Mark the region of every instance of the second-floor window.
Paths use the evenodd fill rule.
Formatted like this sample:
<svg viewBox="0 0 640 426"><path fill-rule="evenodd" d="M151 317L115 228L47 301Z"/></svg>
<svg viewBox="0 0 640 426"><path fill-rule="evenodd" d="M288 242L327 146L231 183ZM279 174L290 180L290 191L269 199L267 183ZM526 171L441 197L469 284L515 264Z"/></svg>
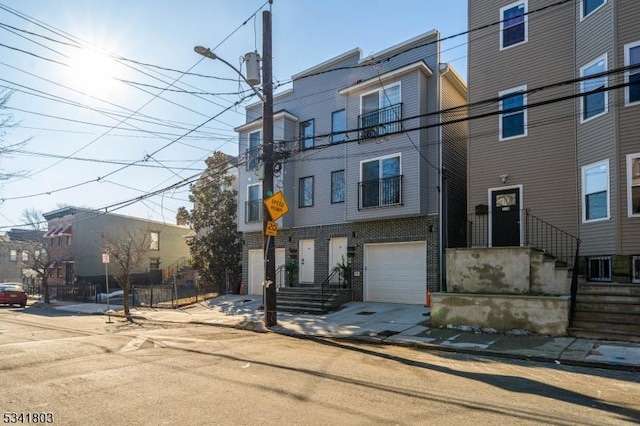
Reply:
<svg viewBox="0 0 640 426"><path fill-rule="evenodd" d="M527 123L526 94L524 93L527 89L525 85L520 87L500 92L499 95L502 99L500 102L500 110L502 113L500 116L500 140L503 140L527 135Z"/></svg>
<svg viewBox="0 0 640 426"><path fill-rule="evenodd" d="M599 162L582 167L582 182L583 222L601 220L609 218L609 177L608 160L604 160Z"/></svg>
<svg viewBox="0 0 640 426"><path fill-rule="evenodd" d="M10 250L10 261L13 262L17 262L17 250Z"/></svg>
<svg viewBox="0 0 640 426"><path fill-rule="evenodd" d="M399 82L361 96L361 113L359 121L359 126L361 130L361 139L373 138L400 131L401 127L402 112L401 105L401 86Z"/></svg>
<svg viewBox="0 0 640 426"><path fill-rule="evenodd" d="M300 123L300 146L302 150L313 148L315 144L314 137L315 130L314 127L314 120L312 119Z"/></svg>
<svg viewBox="0 0 640 426"><path fill-rule="evenodd" d="M249 133L249 139L246 162L246 166L247 170L256 170L259 166L261 150L260 147L260 140L261 134L258 130L258 132Z"/></svg>
<svg viewBox="0 0 640 426"><path fill-rule="evenodd" d="M402 184L401 165L400 154L384 157L361 162L361 181L359 185L359 208L367 208L397 205L402 203Z"/></svg>
<svg viewBox="0 0 640 426"><path fill-rule="evenodd" d="M149 249L154 251L159 250L159 233L157 232L150 232L150 242Z"/></svg>
<svg viewBox="0 0 640 426"><path fill-rule="evenodd" d="M581 81L581 92L584 94L581 99L581 122L589 120L607 112L608 108L608 97L607 93L604 89L607 85L607 76L602 76L591 79ZM586 77L607 71L607 61L606 54L580 68L580 77ZM589 93L597 90L601 90L595 93Z"/></svg>
<svg viewBox="0 0 640 426"><path fill-rule="evenodd" d="M28 253L27 251L22 251L22 262L24 263L28 262L29 258Z"/></svg>
<svg viewBox="0 0 640 426"><path fill-rule="evenodd" d="M626 72L625 79L629 86L625 88L625 103L627 106L632 105L640 105L640 68L636 68ZM625 66L640 65L640 41L625 45Z"/></svg>
<svg viewBox="0 0 640 426"><path fill-rule="evenodd" d="M308 177L304 177L299 179L299 207L312 207L314 202L314 179L312 175Z"/></svg>
<svg viewBox="0 0 640 426"><path fill-rule="evenodd" d="M339 170L331 173L331 203L341 203L345 201L345 170Z"/></svg>
<svg viewBox="0 0 640 426"><path fill-rule="evenodd" d="M72 241L71 236L67 235L69 236L66 236L66 245L69 246L71 245Z"/></svg>
<svg viewBox="0 0 640 426"><path fill-rule="evenodd" d="M627 156L627 165L628 187L628 204L629 208L628 217L640 217L640 153L635 154L631 154Z"/></svg>
<svg viewBox="0 0 640 426"><path fill-rule="evenodd" d="M261 220L262 203L261 194L261 185L259 184L248 185L247 192L247 201L245 215L245 223L258 222Z"/></svg>
<svg viewBox="0 0 640 426"><path fill-rule="evenodd" d="M511 47L527 41L527 27L528 21L526 13L527 13L527 1L518 1L500 9L500 19L501 23L500 40L500 50Z"/></svg>
<svg viewBox="0 0 640 426"><path fill-rule="evenodd" d="M346 130L346 113L344 109L332 113L332 128L331 143L335 143L342 142L346 139L346 134L344 133Z"/></svg>

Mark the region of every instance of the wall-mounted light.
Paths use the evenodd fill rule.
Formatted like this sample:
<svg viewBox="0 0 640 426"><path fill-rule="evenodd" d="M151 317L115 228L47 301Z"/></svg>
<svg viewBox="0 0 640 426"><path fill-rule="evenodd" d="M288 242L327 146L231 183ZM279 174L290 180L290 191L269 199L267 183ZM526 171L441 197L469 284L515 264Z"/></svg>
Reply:
<svg viewBox="0 0 640 426"><path fill-rule="evenodd" d="M355 238L357 237L357 232L355 231L352 232L352 237Z"/></svg>
<svg viewBox="0 0 640 426"><path fill-rule="evenodd" d="M507 179L508 179L509 175L508 173L504 173L504 174L499 175L499 177L502 182L502 183L506 183Z"/></svg>
<svg viewBox="0 0 640 426"><path fill-rule="evenodd" d="M293 241L293 237L291 236L289 236L288 239L289 242L292 242Z"/></svg>

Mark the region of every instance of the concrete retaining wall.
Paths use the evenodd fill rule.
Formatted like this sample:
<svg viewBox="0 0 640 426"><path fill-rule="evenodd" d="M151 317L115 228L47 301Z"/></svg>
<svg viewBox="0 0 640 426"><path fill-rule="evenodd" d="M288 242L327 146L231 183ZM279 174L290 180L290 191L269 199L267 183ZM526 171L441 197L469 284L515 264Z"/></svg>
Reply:
<svg viewBox="0 0 640 426"><path fill-rule="evenodd" d="M431 314L431 327L470 325L478 325L482 327L490 327L502 332L518 329L525 329L541 334L558 336L567 334L570 300L569 296L529 296L507 295L432 293Z"/></svg>

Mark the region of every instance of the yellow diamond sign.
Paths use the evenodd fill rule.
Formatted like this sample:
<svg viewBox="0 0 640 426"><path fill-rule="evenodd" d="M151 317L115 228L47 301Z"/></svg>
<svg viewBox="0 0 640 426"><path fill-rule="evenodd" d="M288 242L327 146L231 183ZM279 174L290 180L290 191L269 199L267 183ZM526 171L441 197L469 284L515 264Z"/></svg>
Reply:
<svg viewBox="0 0 640 426"><path fill-rule="evenodd" d="M264 203L273 221L277 220L289 211L289 208L282 192L279 191L272 196L265 200Z"/></svg>

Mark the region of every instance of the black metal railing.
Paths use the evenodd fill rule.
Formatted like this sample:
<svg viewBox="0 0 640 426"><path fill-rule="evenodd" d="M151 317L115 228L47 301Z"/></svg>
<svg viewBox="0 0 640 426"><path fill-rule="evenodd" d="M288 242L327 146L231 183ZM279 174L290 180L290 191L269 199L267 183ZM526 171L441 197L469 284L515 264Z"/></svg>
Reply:
<svg viewBox="0 0 640 426"><path fill-rule="evenodd" d="M396 205L402 204L402 177L404 176L400 175L381 179L359 182L358 201L358 209L372 208Z"/></svg>
<svg viewBox="0 0 640 426"><path fill-rule="evenodd" d="M360 139L365 139L381 137L387 134L395 133L401 131L402 107L402 102L394 105L387 107L378 110L363 114L359 116Z"/></svg>
<svg viewBox="0 0 640 426"><path fill-rule="evenodd" d="M347 293L349 293L348 300L352 299L351 289L352 271L351 267L341 268L335 267L324 281L320 284L322 305L322 310L325 311L327 299L334 295L337 295L342 290ZM345 302L347 300L337 300L331 304L330 308L333 308Z"/></svg>
<svg viewBox="0 0 640 426"><path fill-rule="evenodd" d="M249 223L260 222L262 219L262 199L256 199L258 200L245 201L245 223Z"/></svg>
<svg viewBox="0 0 640 426"><path fill-rule="evenodd" d="M496 239L503 241L513 241L512 246L526 246L534 248L554 257L560 262L571 268L574 264L574 255L579 244L578 238L547 222L531 214L529 208L513 212L513 217L507 219L514 221L515 226L502 226L498 229L493 229L493 213L489 212L481 214L475 213L467 215L466 221L459 221L457 226L466 226L467 242L468 247L484 247L497 246Z"/></svg>
<svg viewBox="0 0 640 426"><path fill-rule="evenodd" d="M579 255L579 251L581 240L577 239L572 272L570 291L571 298L570 299L569 322L569 326L573 326L574 319L576 306L577 293L578 285Z"/></svg>
<svg viewBox="0 0 640 426"><path fill-rule="evenodd" d="M261 148L255 148L253 149L248 149L245 151L246 165L246 171L254 170L258 169L260 161L261 152Z"/></svg>

